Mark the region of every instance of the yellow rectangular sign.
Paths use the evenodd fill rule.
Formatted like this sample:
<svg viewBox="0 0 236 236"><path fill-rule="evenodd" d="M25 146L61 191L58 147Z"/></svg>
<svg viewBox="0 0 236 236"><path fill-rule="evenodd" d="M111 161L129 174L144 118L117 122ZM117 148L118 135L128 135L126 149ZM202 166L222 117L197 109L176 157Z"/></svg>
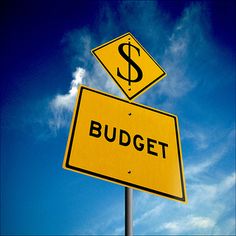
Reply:
<svg viewBox="0 0 236 236"><path fill-rule="evenodd" d="M178 125L177 117L171 114L135 103L83 86L81 86L79 90L70 130L63 166L66 169L78 172L125 186L155 194L179 201L187 202L184 176Z"/></svg>

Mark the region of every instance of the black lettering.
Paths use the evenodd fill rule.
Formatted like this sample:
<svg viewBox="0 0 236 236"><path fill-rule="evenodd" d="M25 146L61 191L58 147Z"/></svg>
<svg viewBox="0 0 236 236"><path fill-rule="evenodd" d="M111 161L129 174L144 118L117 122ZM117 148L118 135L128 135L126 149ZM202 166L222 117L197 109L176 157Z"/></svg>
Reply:
<svg viewBox="0 0 236 236"><path fill-rule="evenodd" d="M108 125L105 125L105 130L104 135L107 141L112 142L115 140L116 136L116 129L114 126L113 131L112 138L109 138L108 135Z"/></svg>
<svg viewBox="0 0 236 236"><path fill-rule="evenodd" d="M89 135L92 136L99 138L101 135L101 129L102 127L100 123L96 121L91 120L90 129ZM97 132L94 132L95 131Z"/></svg>
<svg viewBox="0 0 236 236"><path fill-rule="evenodd" d="M144 144L143 143L139 143L137 146L137 139L143 140L143 137L142 136L137 134L137 135L134 136L133 140L134 148L135 146L136 150L141 151L144 149Z"/></svg>
<svg viewBox="0 0 236 236"><path fill-rule="evenodd" d="M157 156L159 155L155 152L150 149L155 147L154 146L152 143L155 143L156 145L157 141L149 138L147 138L147 150L149 154Z"/></svg>
<svg viewBox="0 0 236 236"><path fill-rule="evenodd" d="M120 131L119 144L124 146L128 146L130 143L131 139L129 133L126 131L121 129ZM125 134L126 138L126 143L123 138Z"/></svg>
<svg viewBox="0 0 236 236"><path fill-rule="evenodd" d="M159 141L158 144L160 144L162 147L162 152L163 156L162 154L163 158L167 158L166 157L165 147L168 147L168 144L164 143Z"/></svg>

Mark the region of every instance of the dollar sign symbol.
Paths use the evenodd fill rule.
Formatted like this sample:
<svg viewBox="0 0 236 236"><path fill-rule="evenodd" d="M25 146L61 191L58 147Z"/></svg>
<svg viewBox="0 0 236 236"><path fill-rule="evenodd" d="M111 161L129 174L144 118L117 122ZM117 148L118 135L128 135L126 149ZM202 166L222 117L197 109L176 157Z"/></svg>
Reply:
<svg viewBox="0 0 236 236"><path fill-rule="evenodd" d="M128 78L122 75L118 67L117 68L117 76L118 76L123 79L127 81L129 86L131 85L131 82L138 82L142 79L143 75L142 71L138 65L131 59L131 47L132 47L137 50L139 57L140 55L140 49L137 47L133 45L129 42L127 43L121 43L118 48L118 50L120 54L128 63ZM137 74L137 78L133 79L132 80L131 73L131 65L136 70ZM124 46L128 45L128 56L124 51Z"/></svg>

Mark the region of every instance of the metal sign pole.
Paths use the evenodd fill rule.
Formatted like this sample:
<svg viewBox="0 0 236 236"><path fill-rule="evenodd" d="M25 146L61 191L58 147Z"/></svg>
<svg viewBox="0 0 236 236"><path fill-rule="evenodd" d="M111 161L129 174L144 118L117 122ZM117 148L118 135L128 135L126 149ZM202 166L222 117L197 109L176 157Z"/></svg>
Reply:
<svg viewBox="0 0 236 236"><path fill-rule="evenodd" d="M132 214L132 203L133 193L133 189L126 187L125 188L125 236L131 236L133 235L133 231Z"/></svg>

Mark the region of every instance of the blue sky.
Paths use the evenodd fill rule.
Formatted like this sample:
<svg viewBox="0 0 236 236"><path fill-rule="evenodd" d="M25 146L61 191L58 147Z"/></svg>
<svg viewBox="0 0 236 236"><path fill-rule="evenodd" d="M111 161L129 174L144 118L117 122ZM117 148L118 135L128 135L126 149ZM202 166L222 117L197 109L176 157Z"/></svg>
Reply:
<svg viewBox="0 0 236 236"><path fill-rule="evenodd" d="M134 233L141 235L189 235L193 234L216 235L235 235L235 80L236 76L235 37L235 1L163 1L88 1L84 3L77 1L15 1L2 3L1 12L1 147L1 234L109 235L120 235L124 233L124 188L120 186L62 169L62 165L77 88L80 83L119 96L124 96L89 51L95 47L127 32L131 32L165 70L168 74L165 78L138 98L137 102L175 114L179 117L180 130L188 198L189 202L187 205L138 191L134 191Z"/></svg>

